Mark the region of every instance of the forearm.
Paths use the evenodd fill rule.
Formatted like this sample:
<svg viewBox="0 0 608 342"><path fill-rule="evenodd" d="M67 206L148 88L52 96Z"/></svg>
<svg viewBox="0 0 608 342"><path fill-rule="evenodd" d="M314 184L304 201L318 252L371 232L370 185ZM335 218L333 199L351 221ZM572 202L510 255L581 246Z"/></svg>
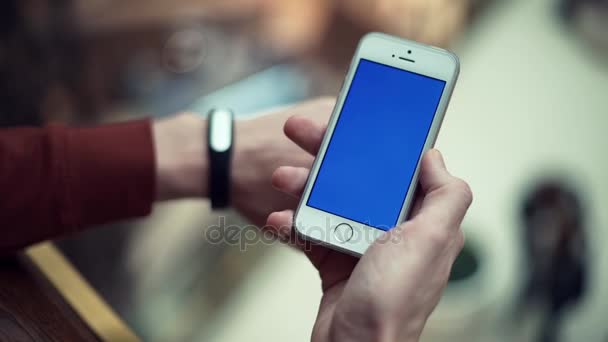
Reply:
<svg viewBox="0 0 608 342"><path fill-rule="evenodd" d="M160 201L192 197L208 197L208 176L207 137L206 120L195 114L180 114L171 118L153 122L152 129L156 159L156 199Z"/></svg>
<svg viewBox="0 0 608 342"><path fill-rule="evenodd" d="M45 239L54 238L76 231L88 226L129 218L148 215L155 196L155 159L150 125L146 120L128 123L87 128L68 128L60 126L40 128L9 129L0 131L0 186L2 197L0 204L0 220L2 236L0 240L0 253L16 249Z"/></svg>
<svg viewBox="0 0 608 342"><path fill-rule="evenodd" d="M207 146L207 121L198 114L184 113L156 121L142 121L86 128L40 128L0 130L0 242L0 252L14 249L46 239L55 238L94 225L144 216L150 213L153 202L185 198L206 198L209 192L209 170ZM281 132L282 126L289 115L319 113L318 118L325 121L334 101L323 100L294 107L287 111L261 117L254 120L236 120L234 129L235 139L230 177L232 205L255 224L263 225L268 214L277 208L295 204L295 199L279 194L269 185L272 172L280 165L308 166L312 161L312 157L287 140Z"/></svg>

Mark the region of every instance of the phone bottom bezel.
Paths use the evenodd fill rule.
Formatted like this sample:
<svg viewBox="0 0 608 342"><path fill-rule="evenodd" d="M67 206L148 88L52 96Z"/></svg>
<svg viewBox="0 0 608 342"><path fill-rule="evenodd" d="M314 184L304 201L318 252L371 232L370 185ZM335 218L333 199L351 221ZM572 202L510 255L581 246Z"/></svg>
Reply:
<svg viewBox="0 0 608 342"><path fill-rule="evenodd" d="M387 232L385 230L368 226L318 209L303 205L299 209L294 218L294 227L298 235L307 240L356 256L360 256L381 236ZM350 240L345 242L338 239L334 233L336 227L341 224L346 224L352 227L353 231L353 236Z"/></svg>

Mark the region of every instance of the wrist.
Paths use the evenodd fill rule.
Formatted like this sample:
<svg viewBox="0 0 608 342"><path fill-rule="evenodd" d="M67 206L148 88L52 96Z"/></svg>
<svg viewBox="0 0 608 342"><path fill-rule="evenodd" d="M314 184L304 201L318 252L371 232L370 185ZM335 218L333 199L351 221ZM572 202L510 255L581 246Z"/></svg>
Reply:
<svg viewBox="0 0 608 342"><path fill-rule="evenodd" d="M381 322L376 332L376 341L394 342L398 341L403 342L418 342L420 338L424 325L425 320L416 318L408 318L403 321L391 319L386 319Z"/></svg>
<svg viewBox="0 0 608 342"><path fill-rule="evenodd" d="M334 313L330 326L327 341L336 342L358 340L364 340L384 342L418 342L423 328L425 320L414 318L409 318L398 320L391 317L379 317L383 315L374 315L372 310L365 310L362 316L360 312L356 314L344 314L339 306Z"/></svg>
<svg viewBox="0 0 608 342"><path fill-rule="evenodd" d="M231 175L233 154L234 150L234 136L235 132L234 123L234 114L231 109L215 108L208 113L207 119L208 163L209 167L208 178L208 196L210 200L212 209L218 210L225 209L231 205L231 185L232 179Z"/></svg>
<svg viewBox="0 0 608 342"><path fill-rule="evenodd" d="M247 120L234 120L234 145L232 158L232 165L230 177L230 190L233 203L231 204L235 205L234 201L238 201L238 199L243 197L243 193L248 188L247 185L251 180L253 166L250 160L250 156L252 156L259 152L248 140L246 135L247 131Z"/></svg>
<svg viewBox="0 0 608 342"><path fill-rule="evenodd" d="M167 200L192 197L206 197L208 193L207 177L208 169L206 120L195 114L184 113L173 116L167 119L154 121L152 126L156 155L157 200Z"/></svg>

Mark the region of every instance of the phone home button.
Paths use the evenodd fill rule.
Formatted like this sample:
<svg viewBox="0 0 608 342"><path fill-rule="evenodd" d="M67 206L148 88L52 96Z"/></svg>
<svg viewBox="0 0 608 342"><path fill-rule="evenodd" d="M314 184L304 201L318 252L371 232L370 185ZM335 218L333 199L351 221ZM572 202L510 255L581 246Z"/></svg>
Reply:
<svg viewBox="0 0 608 342"><path fill-rule="evenodd" d="M339 242L344 243L345 243L351 240L354 234L353 228L348 224L344 223L337 225L333 232L334 236Z"/></svg>

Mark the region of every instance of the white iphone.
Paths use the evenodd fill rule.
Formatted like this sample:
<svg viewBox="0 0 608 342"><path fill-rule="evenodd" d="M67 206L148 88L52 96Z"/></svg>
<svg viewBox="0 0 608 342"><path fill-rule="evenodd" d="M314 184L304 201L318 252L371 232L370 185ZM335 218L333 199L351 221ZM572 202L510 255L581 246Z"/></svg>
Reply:
<svg viewBox="0 0 608 342"><path fill-rule="evenodd" d="M459 73L459 60L454 54L442 49L378 33L372 33L365 36L359 44L338 99L319 152L312 167L307 184L294 218L294 226L301 237L350 254L361 255L381 235L406 219L417 187L420 161L425 151L431 148L434 144Z"/></svg>

